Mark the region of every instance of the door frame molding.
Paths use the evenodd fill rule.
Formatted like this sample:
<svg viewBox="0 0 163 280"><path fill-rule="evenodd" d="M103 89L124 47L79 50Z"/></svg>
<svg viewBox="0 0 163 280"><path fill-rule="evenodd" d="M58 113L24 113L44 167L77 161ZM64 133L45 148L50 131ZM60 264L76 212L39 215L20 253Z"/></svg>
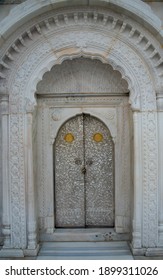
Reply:
<svg viewBox="0 0 163 280"><path fill-rule="evenodd" d="M45 201L49 200L51 212L54 207L50 202L50 198L54 197L53 191L54 189L53 180L54 182L53 173L53 169L46 171L46 166L51 162L53 167L53 146L58 132L61 126L69 119L82 113L89 114L97 118L104 123L110 132L115 146L115 172L123 175L123 180L120 179L120 175L115 181L115 201L119 195L122 198L115 210L115 228L117 233L128 234L131 230L131 217L126 217L121 213L132 212L124 208L129 205L129 200L124 193L131 194L131 184L126 182L122 192L121 182L127 179L126 171L130 168L129 164L124 164L122 168L117 164L119 160L119 155L117 146L120 145L120 139L117 138L117 115L120 121L119 123L119 127L123 127L122 122L123 117L129 109L128 99L128 95L119 95L119 94L112 96L109 94L102 97L94 96L80 97L80 103L78 97L78 106L73 98L69 98L69 102L65 103L66 97L59 97L43 95L38 100L38 107L40 109L39 118L43 121L40 121L39 130L46 126L47 121L50 118L49 130L45 131L44 135L42 135L44 142L47 147L43 146L42 149L38 150L38 154L44 153L45 162L44 162L42 171L44 174L44 182L46 179L46 185L49 185L49 195ZM49 217L39 218L42 229L40 238L45 235L45 226L47 234L52 234L54 231L54 218L51 213ZM128 145L126 143L126 149L122 155L125 163L125 153L128 149ZM125 135L125 142L128 141ZM47 171L49 175L47 177ZM44 105L42 106L42 101Z"/></svg>

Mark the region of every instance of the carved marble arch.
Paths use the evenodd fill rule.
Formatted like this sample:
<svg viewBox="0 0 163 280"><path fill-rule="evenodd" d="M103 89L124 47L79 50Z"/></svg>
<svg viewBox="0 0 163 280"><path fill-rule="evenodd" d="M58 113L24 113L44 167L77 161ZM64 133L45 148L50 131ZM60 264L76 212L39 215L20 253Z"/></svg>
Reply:
<svg viewBox="0 0 163 280"><path fill-rule="evenodd" d="M86 48L80 48L75 50L71 48L68 48L63 51L59 52L59 56L56 57L52 54L44 56L41 63L36 68L32 70L26 85L26 87L23 83L25 97L34 105L36 105L36 101L34 97L34 92L37 92L37 86L40 80L42 80L45 73L51 70L55 65L59 65L68 60L72 60L78 58L88 58L94 60L98 60L105 64L111 65L113 69L120 72L123 80L124 80L128 83L129 101L132 109L140 111L145 109L146 110L151 110L156 109L156 97L154 89L154 86L149 74L144 67L139 57L135 56L133 52L129 53L130 52L127 46L126 47L125 52L116 50L111 53L107 57L98 47L93 49L88 47Z"/></svg>
<svg viewBox="0 0 163 280"><path fill-rule="evenodd" d="M112 65L113 68L121 72L123 78L128 82L130 93L130 102L133 108L141 110L142 107L151 109L155 107L156 99L155 101L154 83L158 83L157 78L161 77L161 56L157 51L157 47L153 46L153 38L148 39L142 35L142 30L138 31L139 27L134 28L133 24L123 23L123 20L117 19L118 16L108 10L108 14L104 15L102 10L103 25L96 19L96 15L92 10L88 15L84 9L82 12L83 16L82 23L84 30L82 33L80 26L81 22L79 22L78 12L73 11L73 21L71 25L67 25L67 17L69 18L70 14L61 16L57 14L56 17L57 22L56 26L50 25L49 21L52 15L43 15L46 19L42 20L46 28L42 30L42 26L40 21L23 34L19 35L18 39L7 52L3 49L3 58L1 63L1 67L3 71L2 78L5 78L6 74L10 77L7 87L12 96L12 88L10 91L10 85L13 85L15 79L23 77L24 88L20 91L25 93L26 97L32 100L38 81L41 80L45 72L50 71L51 67L62 62L64 60L82 56L86 57L99 59L103 62ZM21 55L21 64L14 67L14 57L18 59ZM64 17L64 22L65 32L60 27L60 18ZM27 52L24 50L25 42L23 38L29 43ZM28 71L24 80L23 73L28 67ZM89 28L92 23L93 29L90 33ZM21 45L21 52L19 51L18 41ZM145 51L140 47L145 45ZM42 36L45 31L46 37ZM151 53L151 60L148 58ZM2 90L3 86L4 79L2 82ZM16 87L15 91L20 90ZM13 64L13 70L10 65ZM156 63L155 67L152 63ZM159 70L157 74L155 70ZM25 92L27 88L29 92ZM27 62L25 57L28 57ZM146 88L144 91L144 84ZM149 35L147 31L147 37ZM25 84L25 78L27 83ZM98 17L100 18L100 13Z"/></svg>
<svg viewBox="0 0 163 280"><path fill-rule="evenodd" d="M76 46L77 34L71 37L61 35L62 42L65 42L65 49L59 47L55 55L47 43L38 46L28 55L28 59L23 62L20 67L12 76L12 83L10 99L10 111L11 109L10 125L13 130L15 126L15 133L12 133L10 141L10 166L19 165L19 173L11 173L11 199L13 207L17 206L16 211L12 211L12 229L14 234L13 241L14 246L19 247L20 241L19 237L21 233L17 225L16 218L19 214L19 219L24 221L26 215L25 210L17 212L19 208L24 207L21 202L18 206L17 197L23 202L23 193L20 194L17 188L16 182L21 180L25 185L25 179L22 158L24 147L23 141L24 133L24 115L20 112L30 112L36 107L36 100L34 96L38 82L42 79L44 73L49 71L55 65L60 64L64 61L82 57L99 60L103 63L110 64L114 69L119 71L124 79L128 82L128 87L130 91L130 101L132 109L138 111L146 111L141 115L142 120L139 120L143 128L142 132L143 140L141 149L144 151L142 161L144 174L139 178L142 180L139 184L135 182L135 188L139 189L141 185L140 195L143 189L145 194L143 197L144 209L147 209L144 213L144 225L143 238L141 235L141 228L140 221L134 220L134 247L141 247L144 243L147 247L150 241L155 246L157 239L154 237L157 236L157 207L153 208L153 205L157 205L157 171L153 169L153 164L157 165L157 120L155 115L156 103L156 98L152 81L148 71L137 53L126 44L120 42L109 54L103 51L108 49L108 45L100 46L101 41L95 40L93 47L89 41L86 48L82 43L81 46ZM21 150L21 156L20 161L15 162L15 156L17 150ZM150 206L151 210L151 216L146 214ZM150 197L148 193L149 183L151 188ZM22 229L26 232L26 223ZM149 154L148 146L153 151ZM75 47L70 47L69 38L71 43ZM18 128L20 132L18 136L17 132ZM149 203L152 199L155 203ZM147 231L150 225L151 231ZM89 35L83 38L89 38ZM17 111L21 113L16 115ZM120 49L121 43L123 47ZM138 135L136 131L134 135ZM138 168L136 164L134 168ZM23 236L27 235L23 232ZM144 179L144 185L142 185ZM135 199L140 199L136 197Z"/></svg>
<svg viewBox="0 0 163 280"><path fill-rule="evenodd" d="M104 26L98 21L92 22L94 31L89 32L89 26L90 22L87 21L93 11L88 14L86 19L82 23L85 30L81 32L80 26L76 25L78 21L75 16L76 14L73 10L74 16L74 21L72 25L65 25L65 32L60 29L60 25L57 25L57 34L53 26L48 25L48 16L45 22L46 29L45 31L47 40L46 41L42 33L40 22L27 31L27 34L19 34L19 38L8 51L4 50L3 58L1 63L2 73L2 78L1 82L2 88L7 86L7 90L12 94L12 89L10 90L16 78L15 74L19 75L19 82L24 72L28 67L28 74L26 73L25 77L27 84L23 81L24 87L21 92L25 92L28 87L28 92L24 95L32 100L38 81L41 80L45 72L50 71L51 67L62 62L64 60L82 56L92 58L96 58L107 64L111 64L114 69L120 71L123 78L129 83L130 97L130 102L135 109L141 109L141 107L147 107L147 102L149 110L157 106L154 105L155 101L154 83L159 83L162 71L161 56L157 51L157 47L153 46L154 43L142 35L142 29L139 33L132 25L125 24L121 25L124 22L113 18L116 16L111 14L111 22L108 30L105 25L105 17L110 18L109 14L103 15ZM29 44L26 52L24 48L25 46L24 35ZM19 58L17 56L21 57L21 64L15 64L14 60ZM23 44L20 49L21 53L16 42ZM5 82L6 74L9 78L6 86ZM145 51L141 48L141 44L145 47ZM82 11L84 17L86 11ZM146 85L146 91L142 85ZM128 30L123 33L124 28ZM72 33L73 26L76 26ZM150 45L150 52L147 50ZM151 60L148 58L151 53ZM115 28L120 28L120 32ZM49 28L53 27L51 32ZM114 35L114 29L117 35ZM10 64L14 64L12 68ZM25 57L28 57L27 62ZM141 100L144 95L144 100ZM104 27L105 26L105 32L104 34Z"/></svg>

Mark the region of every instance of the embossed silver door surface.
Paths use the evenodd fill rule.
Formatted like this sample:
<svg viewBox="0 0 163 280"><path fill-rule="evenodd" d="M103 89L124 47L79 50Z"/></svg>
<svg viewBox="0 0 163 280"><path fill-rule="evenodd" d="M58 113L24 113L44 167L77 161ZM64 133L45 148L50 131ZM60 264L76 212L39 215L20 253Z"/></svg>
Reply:
<svg viewBox="0 0 163 280"><path fill-rule="evenodd" d="M84 149L85 155L85 162L86 168L85 179L86 201L85 199L86 207L86 226L110 226L110 227L114 225L114 208L113 169L113 143L108 129L102 122L95 118L85 114L84 119L84 131L85 145Z"/></svg>
<svg viewBox="0 0 163 280"><path fill-rule="evenodd" d="M55 193L56 215L56 227L85 227L85 196L84 179L84 175L81 171L81 169L84 164L83 160L84 158L83 131L83 117L80 115L73 118L67 122L63 125L59 132L56 140L55 151Z"/></svg>
<svg viewBox="0 0 163 280"><path fill-rule="evenodd" d="M57 137L55 147L55 193L56 215L56 227L86 227L90 226L95 227L101 226L106 226L110 227L114 225L114 194L113 171L113 143L108 129L102 122L95 118L88 115L83 114L73 118L64 124L60 130Z"/></svg>

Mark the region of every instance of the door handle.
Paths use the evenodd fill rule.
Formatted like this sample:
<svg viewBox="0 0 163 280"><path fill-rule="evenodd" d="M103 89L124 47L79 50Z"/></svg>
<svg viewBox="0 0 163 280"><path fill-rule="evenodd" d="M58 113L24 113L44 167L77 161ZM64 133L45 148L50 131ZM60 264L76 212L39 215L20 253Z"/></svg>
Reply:
<svg viewBox="0 0 163 280"><path fill-rule="evenodd" d="M82 166L81 171L84 175L86 173L86 169L87 168L83 167Z"/></svg>

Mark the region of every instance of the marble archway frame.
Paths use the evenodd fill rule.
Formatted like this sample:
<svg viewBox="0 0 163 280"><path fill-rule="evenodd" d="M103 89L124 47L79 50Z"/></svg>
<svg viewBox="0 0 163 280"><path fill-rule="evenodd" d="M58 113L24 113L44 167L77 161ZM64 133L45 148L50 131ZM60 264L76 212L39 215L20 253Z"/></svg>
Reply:
<svg viewBox="0 0 163 280"><path fill-rule="evenodd" d="M93 59L98 59L105 63L112 65L113 69L120 71L124 79L128 82L130 93L130 102L133 112L134 134L134 208L132 240L133 253L138 251L142 253L149 248L154 248L158 246L158 174L157 125L156 100L154 86L147 66L141 55L125 42L117 37L115 41L111 36L106 37L102 33L97 36L97 32L85 29L84 31L73 31L69 30L55 36L45 37L44 36L23 52L19 63L8 80L9 100L9 136L9 186L11 214L8 219L9 223L7 235L8 241L8 247L17 249L29 255L32 251L36 254L37 242L37 220L34 211L34 199L35 195L32 163L33 165L32 142L32 120L33 110L36 105L34 94L37 84L42 78L45 72L49 71L54 65L62 63L62 61L82 56ZM28 215L25 214L28 208Z"/></svg>

